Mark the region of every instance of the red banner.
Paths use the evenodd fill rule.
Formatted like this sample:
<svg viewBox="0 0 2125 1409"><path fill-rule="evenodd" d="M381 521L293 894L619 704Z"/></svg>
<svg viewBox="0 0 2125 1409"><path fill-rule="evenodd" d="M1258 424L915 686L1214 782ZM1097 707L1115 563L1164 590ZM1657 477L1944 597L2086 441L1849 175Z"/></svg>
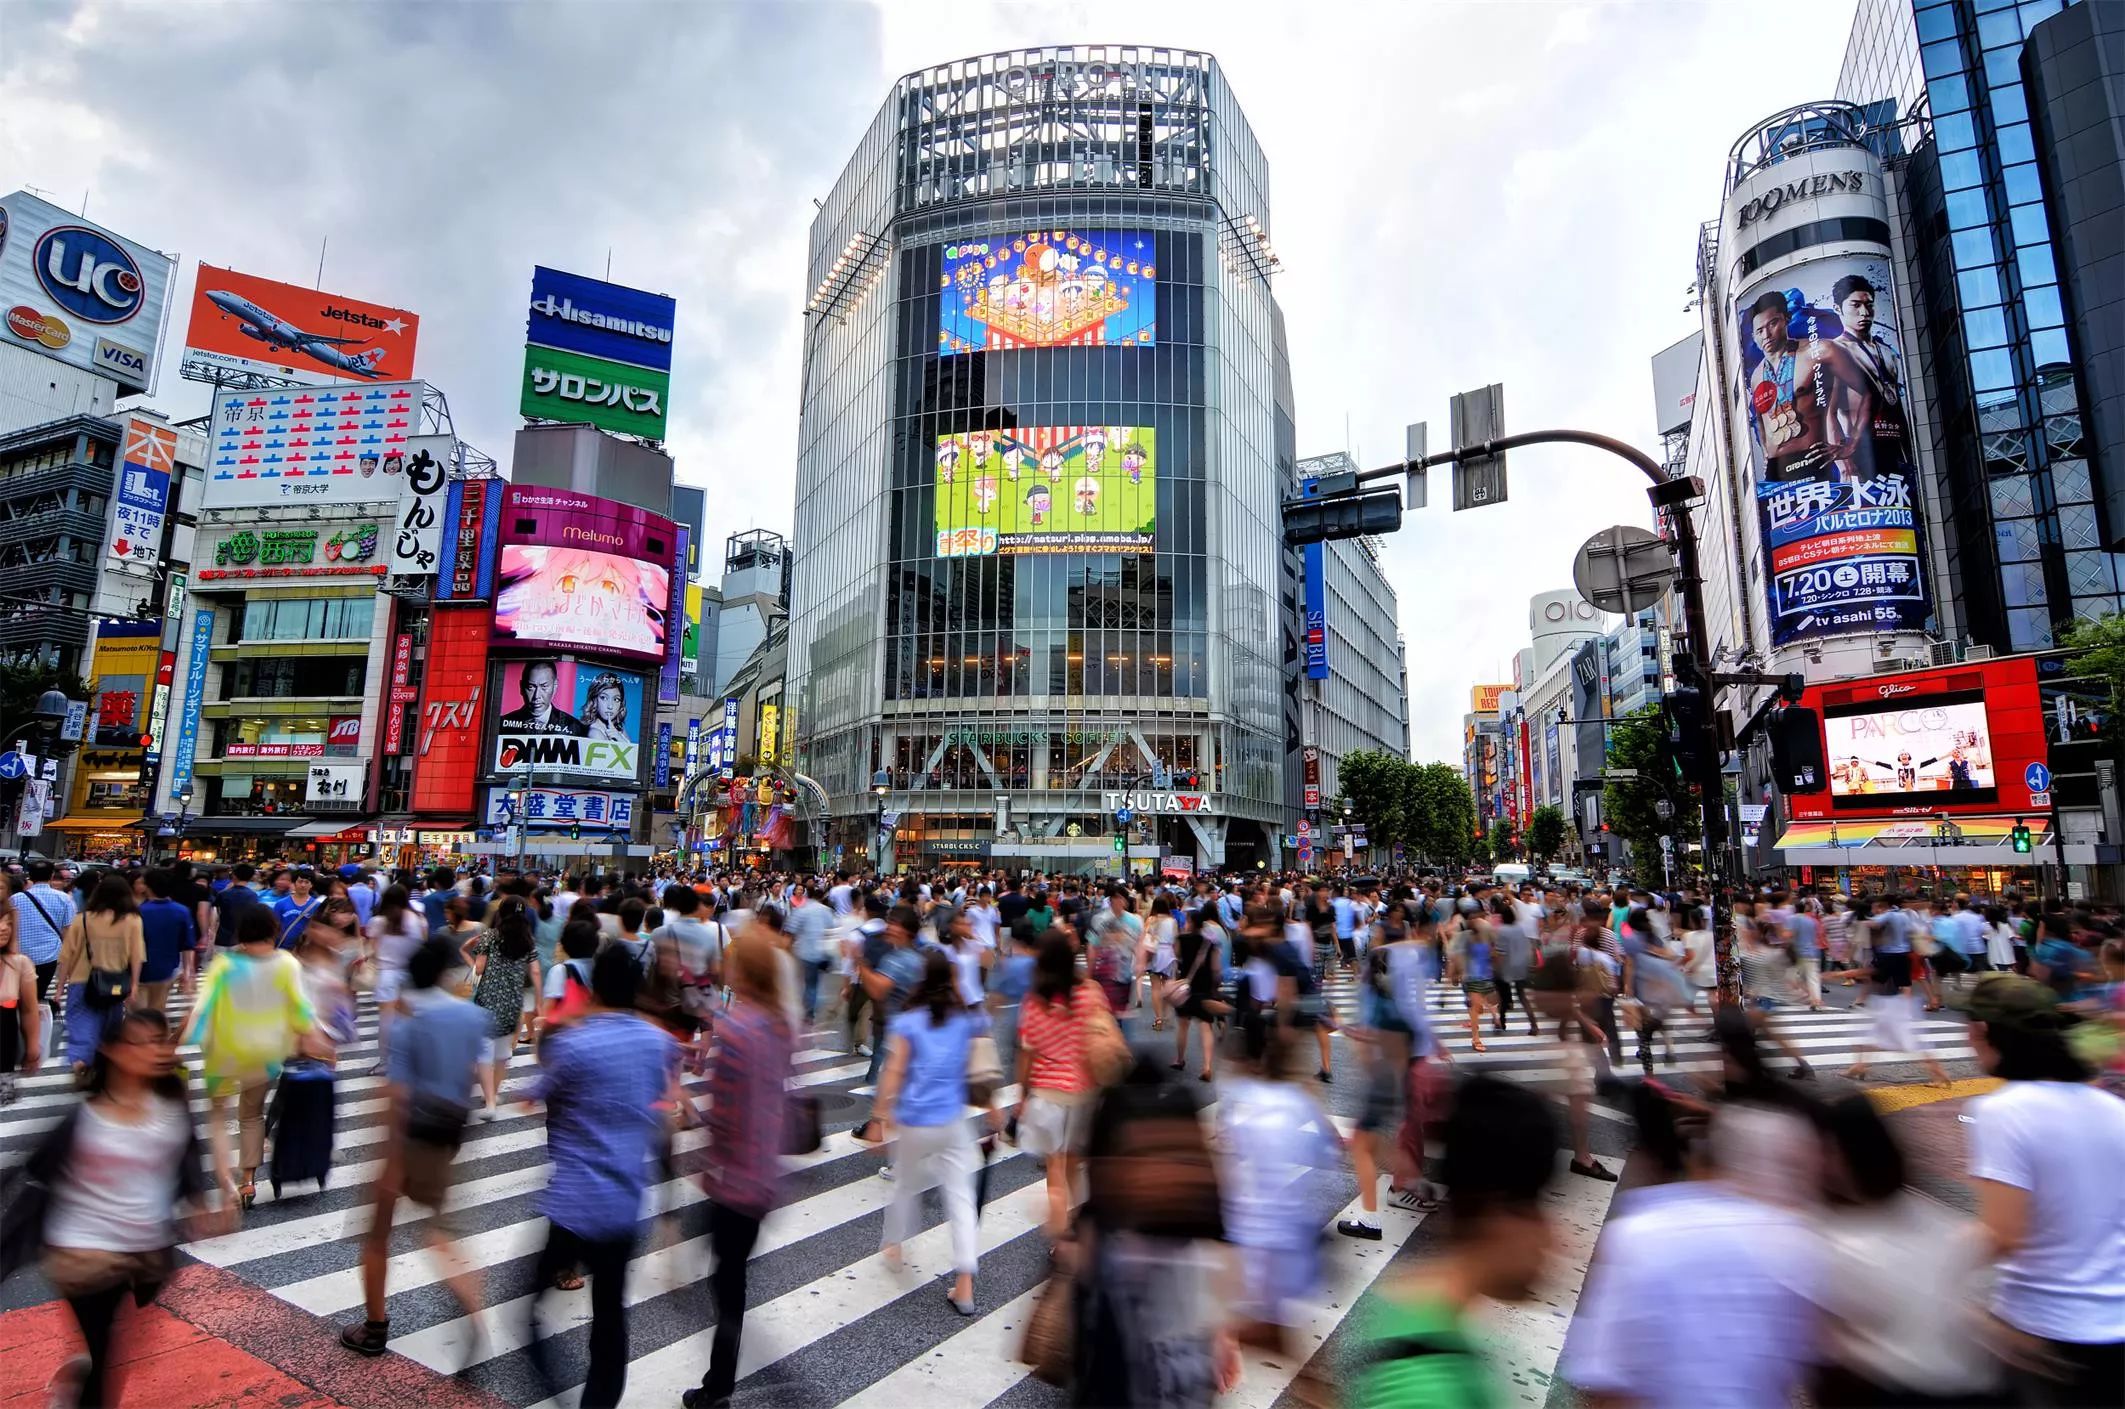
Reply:
<svg viewBox="0 0 2125 1409"><path fill-rule="evenodd" d="M415 813L468 815L474 810L476 781L480 768L480 728L492 619L491 609L484 606L454 607L443 603L432 611L426 675L416 727L416 754L411 807Z"/></svg>

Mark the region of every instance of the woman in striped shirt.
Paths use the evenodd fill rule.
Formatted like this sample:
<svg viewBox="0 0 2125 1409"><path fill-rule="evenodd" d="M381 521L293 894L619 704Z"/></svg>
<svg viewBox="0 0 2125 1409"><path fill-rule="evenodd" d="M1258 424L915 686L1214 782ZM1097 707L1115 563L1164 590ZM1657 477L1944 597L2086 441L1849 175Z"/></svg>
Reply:
<svg viewBox="0 0 2125 1409"><path fill-rule="evenodd" d="M1106 1001L1097 984L1078 978L1075 953L1067 937L1052 931L1043 939L1036 961L1033 986L1022 1002L1019 1026L1018 1080L1026 1096L1018 1128L1025 1150L1045 1160L1049 1215L1047 1232L1052 1241L1067 1232L1096 1093L1084 1056L1089 1005Z"/></svg>

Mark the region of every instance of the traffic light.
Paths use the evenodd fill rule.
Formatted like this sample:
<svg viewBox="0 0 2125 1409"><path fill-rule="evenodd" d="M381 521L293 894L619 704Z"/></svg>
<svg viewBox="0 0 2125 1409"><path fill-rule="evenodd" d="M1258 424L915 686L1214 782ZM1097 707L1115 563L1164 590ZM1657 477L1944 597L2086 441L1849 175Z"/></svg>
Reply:
<svg viewBox="0 0 2125 1409"><path fill-rule="evenodd" d="M1337 499L1310 499L1286 501L1283 506L1284 542L1289 546L1301 546L1314 543L1396 532L1401 526L1404 499L1400 490L1388 489Z"/></svg>
<svg viewBox="0 0 2125 1409"><path fill-rule="evenodd" d="M570 841L580 841L581 837L581 824L579 822L570 824Z"/></svg>
<svg viewBox="0 0 2125 1409"><path fill-rule="evenodd" d="M1664 697L1662 707L1668 723L1669 754L1674 781L1697 786L1709 786L1719 780L1720 768L1717 743L1711 738L1710 700L1696 685L1679 684Z"/></svg>
<svg viewBox="0 0 2125 1409"><path fill-rule="evenodd" d="M2022 854L2029 854L2033 848L2031 830L2018 818L2010 834L2013 851Z"/></svg>

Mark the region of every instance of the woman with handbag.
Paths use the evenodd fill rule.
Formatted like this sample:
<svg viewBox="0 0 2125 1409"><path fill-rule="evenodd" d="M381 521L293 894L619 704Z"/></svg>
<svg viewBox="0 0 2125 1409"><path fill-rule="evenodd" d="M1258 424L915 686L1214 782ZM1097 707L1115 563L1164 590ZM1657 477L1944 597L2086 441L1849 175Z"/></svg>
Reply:
<svg viewBox="0 0 2125 1409"><path fill-rule="evenodd" d="M1091 1115L1098 1089L1087 1064L1085 1046L1093 1006L1106 1003L1097 985L1077 977L1075 953L1066 937L1051 932L1040 941L1032 987L1021 1004L1017 1073L1024 1099L1018 1123L1018 1137L1025 1151L1045 1161L1049 1215L1047 1231L1051 1241L1063 1237L1069 1228Z"/></svg>
<svg viewBox="0 0 2125 1409"><path fill-rule="evenodd" d="M37 1253L44 1278L71 1309L88 1353L60 1371L75 1382L71 1396L59 1385L54 1400L93 1409L119 1402L121 1389L112 1352L113 1332L129 1292L137 1308L153 1300L172 1268L172 1249L183 1236L206 1236L234 1227L228 1210L180 1233L180 1211L187 1202L206 1207L194 1134L171 1028L161 1013L121 1010L94 1057L85 1100L51 1133L0 1191L0 1278Z"/></svg>
<svg viewBox="0 0 2125 1409"><path fill-rule="evenodd" d="M1171 1011L1176 1021L1175 1058L1169 1069L1185 1072L1191 1020L1200 1024L1202 1056L1199 1082L1210 1083L1214 1075L1214 1054L1217 1024L1233 1010L1218 996L1223 985L1221 931L1208 905L1190 913L1188 923L1176 942L1173 968L1181 975L1178 979L1154 980L1154 993L1163 988L1161 1000Z"/></svg>
<svg viewBox="0 0 2125 1409"><path fill-rule="evenodd" d="M977 1037L986 1032L987 1018L980 1011L968 1012L958 995L951 962L942 951L926 952L921 979L905 1008L887 1024L888 1055L874 1106L874 1119L887 1139L897 1134L893 1156L894 1196L886 1218L882 1255L894 1271L901 1266L901 1244L913 1232L921 1191L933 1182L939 1186L950 1223L956 1278L947 1300L961 1316L974 1316L973 1281L979 1255L975 1181L978 1156L975 1140L963 1116L968 1102L986 1106L992 1132L1001 1124L993 1092L970 1092L969 1068Z"/></svg>
<svg viewBox="0 0 2125 1409"><path fill-rule="evenodd" d="M1150 914L1136 958L1137 968L1146 975L1151 995L1154 1031L1165 1030L1168 1001L1164 991L1176 975L1178 928L1171 897L1162 893L1151 901Z"/></svg>
<svg viewBox="0 0 2125 1409"><path fill-rule="evenodd" d="M493 906L493 926L473 941L469 950L476 973L471 998L488 1014L488 1051L478 1073L485 1105L472 1113L475 1120L493 1120L499 1112L499 1090L515 1048L522 1019L527 984L536 990L539 974L532 920L522 897L507 894Z"/></svg>
<svg viewBox="0 0 2125 1409"><path fill-rule="evenodd" d="M66 985L66 1055L78 1081L84 1078L98 1048L114 1032L138 986L140 972L146 958L145 941L130 883L114 873L104 873L89 897L87 905L68 927L63 937L58 966L59 981Z"/></svg>

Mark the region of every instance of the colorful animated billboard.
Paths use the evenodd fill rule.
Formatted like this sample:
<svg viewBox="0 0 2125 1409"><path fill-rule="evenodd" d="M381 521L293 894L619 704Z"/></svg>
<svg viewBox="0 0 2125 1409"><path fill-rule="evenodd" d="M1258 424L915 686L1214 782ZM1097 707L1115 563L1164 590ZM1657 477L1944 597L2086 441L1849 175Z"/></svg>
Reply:
<svg viewBox="0 0 2125 1409"><path fill-rule="evenodd" d="M1147 346L1155 342L1156 280L1151 236L1139 231L1078 232L1055 230L959 241L944 246L938 338L939 355L1030 347L1122 345Z"/></svg>
<svg viewBox="0 0 2125 1409"><path fill-rule="evenodd" d="M1155 432L1147 427L1076 427L963 432L939 437L936 444L935 495L936 554L941 558L1027 553L1147 551L1153 546L1156 521Z"/></svg>

